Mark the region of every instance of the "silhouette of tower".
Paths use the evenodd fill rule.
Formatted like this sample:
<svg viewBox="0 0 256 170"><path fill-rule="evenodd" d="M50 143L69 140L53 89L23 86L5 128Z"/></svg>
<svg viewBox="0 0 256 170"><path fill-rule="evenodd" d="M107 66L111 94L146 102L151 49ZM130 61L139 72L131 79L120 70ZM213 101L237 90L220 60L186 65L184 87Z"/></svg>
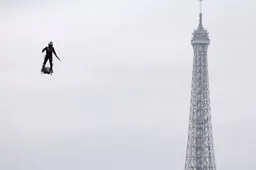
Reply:
<svg viewBox="0 0 256 170"><path fill-rule="evenodd" d="M215 158L214 151L212 130L211 119L210 96L209 91L208 70L207 51L210 41L207 30L203 27L202 18L202 0L198 0L200 1L200 7L199 24L197 29L193 31L193 36L191 42L193 49L194 53L193 62L193 68L192 83L190 107L189 125L187 146L185 166L185 170L216 170Z"/></svg>

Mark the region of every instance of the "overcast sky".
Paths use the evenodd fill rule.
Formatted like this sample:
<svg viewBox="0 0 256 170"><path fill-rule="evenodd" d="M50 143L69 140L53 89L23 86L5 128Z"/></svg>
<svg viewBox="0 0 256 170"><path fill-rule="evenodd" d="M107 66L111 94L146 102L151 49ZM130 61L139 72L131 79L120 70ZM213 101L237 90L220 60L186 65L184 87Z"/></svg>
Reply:
<svg viewBox="0 0 256 170"><path fill-rule="evenodd" d="M74 1L53 0L49 1L15 0L0 0L0 52L0 170L108 170L184 170L188 127L193 53L190 42L193 30L198 24L199 3L195 0L98 0ZM210 33L211 42L208 53L213 132L217 170L255 170L256 135L256 57L256 0L209 0L204 3L203 23ZM54 72L52 76L42 75L40 71L44 56L40 51L52 40L57 53L61 59L62 63L54 58Z"/></svg>

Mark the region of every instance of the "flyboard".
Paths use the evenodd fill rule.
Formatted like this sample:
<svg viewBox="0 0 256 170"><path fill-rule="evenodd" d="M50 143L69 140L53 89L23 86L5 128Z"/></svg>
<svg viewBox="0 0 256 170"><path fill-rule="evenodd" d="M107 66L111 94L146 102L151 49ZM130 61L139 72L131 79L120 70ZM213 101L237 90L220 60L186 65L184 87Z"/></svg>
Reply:
<svg viewBox="0 0 256 170"><path fill-rule="evenodd" d="M41 73L44 74L48 74L52 75L53 71L54 70L50 70L50 67L45 67L41 69Z"/></svg>

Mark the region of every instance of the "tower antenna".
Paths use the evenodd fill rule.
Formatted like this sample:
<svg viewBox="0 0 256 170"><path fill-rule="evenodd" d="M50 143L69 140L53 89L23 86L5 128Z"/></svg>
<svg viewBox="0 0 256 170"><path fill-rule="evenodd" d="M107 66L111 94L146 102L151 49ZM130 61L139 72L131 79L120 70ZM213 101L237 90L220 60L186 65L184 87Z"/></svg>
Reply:
<svg viewBox="0 0 256 170"><path fill-rule="evenodd" d="M202 9L203 11L202 7L203 9L202 5L203 7L202 2L204 0L199 0L200 2L200 8L199 21L199 25L203 26L202 25L202 11L203 13Z"/></svg>
<svg viewBox="0 0 256 170"><path fill-rule="evenodd" d="M198 0L200 1L200 13L202 13L202 0Z"/></svg>

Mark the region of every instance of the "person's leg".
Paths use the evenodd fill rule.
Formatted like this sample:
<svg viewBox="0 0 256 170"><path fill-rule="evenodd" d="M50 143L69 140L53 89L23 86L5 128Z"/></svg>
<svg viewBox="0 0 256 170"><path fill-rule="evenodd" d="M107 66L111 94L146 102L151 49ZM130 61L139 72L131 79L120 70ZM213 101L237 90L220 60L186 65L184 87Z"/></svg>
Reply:
<svg viewBox="0 0 256 170"><path fill-rule="evenodd" d="M52 72L53 65L52 60L52 56L49 57L50 67L50 72Z"/></svg>
<svg viewBox="0 0 256 170"><path fill-rule="evenodd" d="M47 56L45 56L44 61L42 66L42 70L43 70L47 61L49 57Z"/></svg>

